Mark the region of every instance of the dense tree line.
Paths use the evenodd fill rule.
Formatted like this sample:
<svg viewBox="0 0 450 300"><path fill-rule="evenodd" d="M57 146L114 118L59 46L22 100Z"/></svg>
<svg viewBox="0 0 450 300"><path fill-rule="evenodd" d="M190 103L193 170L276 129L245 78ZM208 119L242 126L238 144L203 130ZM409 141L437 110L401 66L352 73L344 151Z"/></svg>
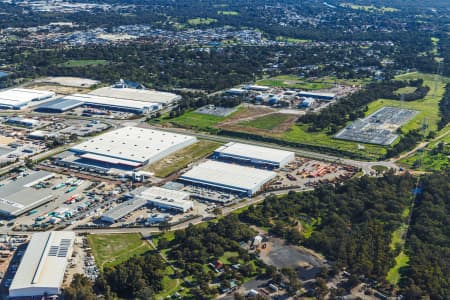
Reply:
<svg viewBox="0 0 450 300"><path fill-rule="evenodd" d="M62 299L67 300L93 300L97 299L97 297L93 290L93 286L89 278L81 274L75 274L71 283L70 286L65 288L62 294Z"/></svg>
<svg viewBox="0 0 450 300"><path fill-rule="evenodd" d="M105 268L97 280L96 285L103 293L110 295L115 295L125 298L151 299L155 293L162 290L162 285L163 273L166 266L163 260L158 254L147 253L141 256L135 256L124 262L113 267Z"/></svg>
<svg viewBox="0 0 450 300"><path fill-rule="evenodd" d="M402 212L411 202L411 191L416 180L410 176L396 176L389 173L383 177L377 178L364 177L351 180L339 186L323 186L311 192L299 193L292 192L282 197L270 196L260 205L252 206L240 216L243 221L262 226L269 227L271 232L285 238L292 243L305 245L322 253L338 267L347 267L349 271L381 280L383 280L389 269L394 263L395 252L389 248L392 232L399 227L402 221ZM309 224L315 227L310 237L304 235L304 228Z"/></svg>
<svg viewBox="0 0 450 300"><path fill-rule="evenodd" d="M401 138L398 143L397 143L393 146L387 150L386 157L387 158L395 157L396 156L403 152L408 150L412 150L423 137L419 132L419 130L411 130L403 136Z"/></svg>
<svg viewBox="0 0 450 300"><path fill-rule="evenodd" d="M442 99L439 104L440 114L441 114L441 118L438 124L438 129L442 129L443 128L449 123L450 123L450 84L447 84L445 88L445 92Z"/></svg>
<svg viewBox="0 0 450 300"><path fill-rule="evenodd" d="M450 172L422 177L420 187L422 191L417 197L416 202L406 247L406 253L410 256L409 266L404 270L401 283L407 299L425 299L422 297L433 299L450 299L450 293L450 244Z"/></svg>

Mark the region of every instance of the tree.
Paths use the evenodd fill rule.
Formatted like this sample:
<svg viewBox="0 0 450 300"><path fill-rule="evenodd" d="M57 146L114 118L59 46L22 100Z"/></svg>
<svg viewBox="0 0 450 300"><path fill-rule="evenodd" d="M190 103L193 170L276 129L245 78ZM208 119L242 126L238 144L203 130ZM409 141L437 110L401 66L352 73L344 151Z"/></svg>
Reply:
<svg viewBox="0 0 450 300"><path fill-rule="evenodd" d="M62 298L65 300L93 300L97 299L90 281L87 277L81 274L75 274L73 279L69 287L65 289L62 294Z"/></svg>

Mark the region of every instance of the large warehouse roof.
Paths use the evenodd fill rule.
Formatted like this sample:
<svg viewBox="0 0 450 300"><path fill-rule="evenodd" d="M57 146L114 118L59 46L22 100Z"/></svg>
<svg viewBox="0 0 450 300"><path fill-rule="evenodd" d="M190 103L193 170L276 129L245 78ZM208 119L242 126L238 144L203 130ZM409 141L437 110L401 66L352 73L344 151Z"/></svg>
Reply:
<svg viewBox="0 0 450 300"><path fill-rule="evenodd" d="M43 232L34 234L28 246L10 287L9 292L10 297L26 297L44 295L44 294L51 295L59 294L59 290L62 284L68 260L71 256L73 243L75 238L75 233L67 231L56 231L52 232Z"/></svg>
<svg viewBox="0 0 450 300"><path fill-rule="evenodd" d="M146 111L156 110L160 108L160 104L156 102L149 102L139 101L121 98L108 97L86 94L74 94L65 97L62 99L69 100L74 100L82 102L86 105L92 105L103 106L107 108L128 109L145 112Z"/></svg>
<svg viewBox="0 0 450 300"><path fill-rule="evenodd" d="M275 172L221 162L209 160L198 165L182 175L180 179L190 182L208 185L219 188L229 189L238 192L244 192L250 195L260 190L263 185L277 176Z"/></svg>
<svg viewBox="0 0 450 300"><path fill-rule="evenodd" d="M17 109L33 101L38 101L50 98L56 95L54 92L48 91L35 90L29 89L16 88L14 89L5 90L0 92L0 107Z"/></svg>
<svg viewBox="0 0 450 300"><path fill-rule="evenodd" d="M252 145L234 142L230 142L218 148L215 152L216 154L222 157L229 157L239 159L248 160L254 163L267 163L276 165L281 167L287 163L294 160L295 156L294 152Z"/></svg>
<svg viewBox="0 0 450 300"><path fill-rule="evenodd" d="M195 137L156 130L133 127L123 127L103 134L71 148L71 151L79 153L87 158L100 161L108 162L112 160L116 163L126 164L126 160L132 162L130 165L136 167L134 163L145 164L156 161L197 141Z"/></svg>
<svg viewBox="0 0 450 300"><path fill-rule="evenodd" d="M35 189L32 186L54 176L54 174L46 171L39 171L20 178L13 182L8 183L0 187L0 212L4 214L16 216L21 214L31 209L51 200L54 197L46 191Z"/></svg>
<svg viewBox="0 0 450 300"><path fill-rule="evenodd" d="M72 99L59 98L61 99L52 100L45 103L41 104L35 108L36 111L49 112L64 112L73 109L82 105L83 103L84 102Z"/></svg>
<svg viewBox="0 0 450 300"><path fill-rule="evenodd" d="M172 93L156 91L154 90L141 89L121 88L108 87L105 87L94 90L89 94L92 95L107 97L125 99L137 101L149 102L165 104L166 105L174 102L180 99L180 96Z"/></svg>

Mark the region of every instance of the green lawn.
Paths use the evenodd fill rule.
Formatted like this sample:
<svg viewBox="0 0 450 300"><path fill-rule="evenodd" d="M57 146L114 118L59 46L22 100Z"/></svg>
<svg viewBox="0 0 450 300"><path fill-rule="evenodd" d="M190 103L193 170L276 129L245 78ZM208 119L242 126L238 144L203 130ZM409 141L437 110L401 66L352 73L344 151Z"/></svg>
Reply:
<svg viewBox="0 0 450 300"><path fill-rule="evenodd" d="M194 111L190 111L178 117L168 120L171 123L178 125L182 127L190 127L198 129L203 129L211 127L224 120L226 117L221 117L210 115L197 113Z"/></svg>
<svg viewBox="0 0 450 300"><path fill-rule="evenodd" d="M227 264L231 264L231 261L230 263L229 258L233 257L237 257L240 255L236 252L226 251L219 259L222 263Z"/></svg>
<svg viewBox="0 0 450 300"><path fill-rule="evenodd" d="M398 95L405 94L409 94L414 93L417 89L416 87L408 86L405 87L397 89L394 93Z"/></svg>
<svg viewBox="0 0 450 300"><path fill-rule="evenodd" d="M188 22L189 25L209 25L209 24L217 22L217 19L209 18L191 18L193 19L189 19Z"/></svg>
<svg viewBox="0 0 450 300"><path fill-rule="evenodd" d="M395 262L396 262L395 266L390 269L386 277L386 278L390 284L394 285L398 285L397 284L401 278L400 269L407 266L409 262L409 258L402 250L399 255L395 258Z"/></svg>
<svg viewBox="0 0 450 300"><path fill-rule="evenodd" d="M289 115L285 114L281 114L275 113L277 114L272 114L264 116L251 120L238 123L238 125L255 128L267 130L272 130L274 129L291 118Z"/></svg>
<svg viewBox="0 0 450 300"><path fill-rule="evenodd" d="M211 153L221 145L221 143L211 141L201 140L200 141L174 153L144 168L147 172L148 171L154 172L156 176L161 178L166 177L171 174L185 167L190 163L199 159Z"/></svg>
<svg viewBox="0 0 450 300"><path fill-rule="evenodd" d="M218 11L217 14L224 15L238 16L239 14L239 12L235 11Z"/></svg>
<svg viewBox="0 0 450 300"><path fill-rule="evenodd" d="M66 62L61 64L61 66L66 67L70 67L68 68L75 67L81 67L92 66L103 65L108 64L108 61L104 60L70 60Z"/></svg>
<svg viewBox="0 0 450 300"><path fill-rule="evenodd" d="M181 283L179 279L173 278L171 277L174 273L173 269L169 266L167 266L164 272L164 276L162 280L162 282L163 290L159 293L157 294L155 298L159 300L165 299L166 297L170 296L176 292L180 289L180 283Z"/></svg>
<svg viewBox="0 0 450 300"><path fill-rule="evenodd" d="M142 236L137 233L130 233L128 234L91 234L87 236L87 239L95 259L98 267L101 268L114 266L123 262L136 255L140 255L152 249L152 248L146 241L142 240Z"/></svg>

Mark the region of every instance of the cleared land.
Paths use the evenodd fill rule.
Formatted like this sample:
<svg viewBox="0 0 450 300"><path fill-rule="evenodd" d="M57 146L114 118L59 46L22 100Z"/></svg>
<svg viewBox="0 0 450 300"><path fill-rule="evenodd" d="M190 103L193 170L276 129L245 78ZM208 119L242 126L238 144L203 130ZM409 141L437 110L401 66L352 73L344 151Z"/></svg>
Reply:
<svg viewBox="0 0 450 300"><path fill-rule="evenodd" d="M304 43L311 42L311 40L306 39L302 39L287 37L279 36L275 38L277 39L275 40L279 41L291 43Z"/></svg>
<svg viewBox="0 0 450 300"><path fill-rule="evenodd" d="M217 142L208 141L204 140L200 140L200 141L174 153L163 159L162 159L146 168L145 169L149 171L154 172L157 177L166 177L171 174L185 167L190 163L208 155L218 148L221 144Z"/></svg>
<svg viewBox="0 0 450 300"><path fill-rule="evenodd" d="M79 67L92 66L103 65L108 64L108 61L104 60L70 60L66 62L61 64L61 66L66 67Z"/></svg>
<svg viewBox="0 0 450 300"><path fill-rule="evenodd" d="M241 122L238 123L238 125L247 127L251 127L266 130L272 130L276 128L285 122L291 119L293 117L292 116L285 114L281 114L275 113L277 114L272 114L260 117L252 120Z"/></svg>
<svg viewBox="0 0 450 300"><path fill-rule="evenodd" d="M299 89L314 90L327 89L332 88L332 84L328 82L323 82L319 80L315 81L311 81L301 80L299 76L293 75L281 75L277 76L260 80L256 84L274 87L293 88Z"/></svg>
<svg viewBox="0 0 450 300"><path fill-rule="evenodd" d="M123 262L136 255L140 255L152 249L152 248L146 241L142 240L142 236L137 233L129 233L125 234L92 234L87 236L88 242L92 250L97 266L101 269L105 267L111 267Z"/></svg>
<svg viewBox="0 0 450 300"><path fill-rule="evenodd" d="M189 19L188 22L189 25L209 25L209 24L217 22L217 20L212 18L192 18L194 19Z"/></svg>

